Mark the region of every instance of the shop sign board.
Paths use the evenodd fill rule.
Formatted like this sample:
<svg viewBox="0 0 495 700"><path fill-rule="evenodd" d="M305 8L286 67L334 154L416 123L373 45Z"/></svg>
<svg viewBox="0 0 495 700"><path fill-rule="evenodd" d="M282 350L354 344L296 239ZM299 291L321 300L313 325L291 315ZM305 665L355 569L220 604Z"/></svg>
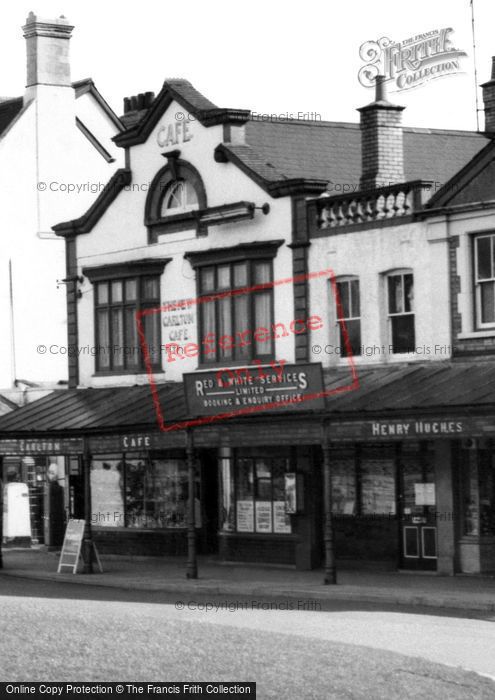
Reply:
<svg viewBox="0 0 495 700"><path fill-rule="evenodd" d="M0 455L14 455L37 454L54 455L79 454L83 453L83 438L29 438L25 439L12 439L0 440Z"/></svg>
<svg viewBox="0 0 495 700"><path fill-rule="evenodd" d="M228 417L261 411L281 411L288 412L314 410L323 410L325 406L321 363L294 364L278 363L274 362L269 366L254 365L246 367L217 369L213 371L197 372L184 374L184 384L189 417L222 415Z"/></svg>
<svg viewBox="0 0 495 700"><path fill-rule="evenodd" d="M426 418L402 419L383 419L337 423L330 422L328 428L328 436L330 440L348 439L369 440L402 440L413 439L417 440L444 439L459 439L481 435L485 433L483 422L478 418L424 417ZM490 420L491 426L494 422Z"/></svg>

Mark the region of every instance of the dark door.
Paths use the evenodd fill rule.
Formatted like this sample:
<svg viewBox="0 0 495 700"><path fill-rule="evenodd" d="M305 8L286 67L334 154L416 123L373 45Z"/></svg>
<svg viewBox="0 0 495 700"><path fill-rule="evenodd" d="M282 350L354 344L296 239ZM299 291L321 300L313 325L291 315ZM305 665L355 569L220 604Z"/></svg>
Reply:
<svg viewBox="0 0 495 700"><path fill-rule="evenodd" d="M427 449L426 445L422 445L418 451L402 453L399 464L399 507L401 552L400 559L401 568L413 570L436 570L437 566L436 496L435 489L433 456Z"/></svg>

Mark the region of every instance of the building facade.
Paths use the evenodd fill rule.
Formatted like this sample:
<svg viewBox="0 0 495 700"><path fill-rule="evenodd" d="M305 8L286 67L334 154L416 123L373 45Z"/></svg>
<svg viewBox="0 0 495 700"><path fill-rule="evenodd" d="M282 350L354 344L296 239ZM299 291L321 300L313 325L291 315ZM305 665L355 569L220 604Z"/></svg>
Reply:
<svg viewBox="0 0 495 700"><path fill-rule="evenodd" d="M492 570L494 545L489 532L475 533L473 498L493 512L480 473L492 476L490 436L495 428L490 388L495 379L495 365L469 361L453 346L460 316L459 303L457 261L450 203L441 199L463 173L491 150L489 134L405 128L400 124L402 108L388 102L379 80L375 100L361 110L361 124L255 121L247 110L219 109L183 80L166 81L156 99L148 93L125 100L124 131L113 140L126 151L125 163L86 214L53 227L66 244L69 344L79 349L69 360L69 391L44 399L0 421L0 449L43 450L43 440L65 460L71 495L71 515L89 519L93 536L103 551L163 554L191 552L191 547L231 560L271 562L306 569L321 565L334 547L338 559L398 568L431 570L443 574ZM490 320L490 277L479 279L484 318ZM468 211L488 212L487 203L478 201ZM472 460L477 476L465 477Z"/></svg>
<svg viewBox="0 0 495 700"><path fill-rule="evenodd" d="M67 338L65 245L52 231L52 226L63 218L78 216L94 201L123 159L122 151L114 145L112 138L123 129L123 125L98 91L90 78L72 82L69 55L69 47L73 28L66 18L45 19L30 13L23 28L26 45L26 86L23 95L14 98L0 97L0 188L3 193L0 224L4 233L0 254L0 322L3 330L0 342L0 391L2 395L2 413L53 391L67 388ZM64 483L64 462L58 455L26 455L17 453L5 455L0 478L5 484L16 481L29 484L33 540L42 542L44 538L47 491L47 469L54 464L59 471L60 484Z"/></svg>

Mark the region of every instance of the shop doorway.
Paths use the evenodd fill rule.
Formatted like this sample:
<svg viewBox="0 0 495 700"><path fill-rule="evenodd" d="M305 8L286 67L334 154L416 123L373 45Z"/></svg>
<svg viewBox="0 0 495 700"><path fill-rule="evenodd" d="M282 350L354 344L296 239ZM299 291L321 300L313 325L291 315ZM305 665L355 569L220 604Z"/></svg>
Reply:
<svg viewBox="0 0 495 700"><path fill-rule="evenodd" d="M400 551L400 569L435 571L437 567L437 541L435 475L433 453L429 451L426 444L421 444L419 451L409 453L404 442L403 451L399 460L399 529Z"/></svg>

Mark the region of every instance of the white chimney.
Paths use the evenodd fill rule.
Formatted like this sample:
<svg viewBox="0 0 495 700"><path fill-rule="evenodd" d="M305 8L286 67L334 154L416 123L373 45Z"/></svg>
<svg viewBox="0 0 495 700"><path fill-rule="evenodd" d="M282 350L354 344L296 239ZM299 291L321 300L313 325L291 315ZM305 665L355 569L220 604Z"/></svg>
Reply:
<svg viewBox="0 0 495 700"><path fill-rule="evenodd" d="M71 87L71 79L69 57L69 48L71 35L73 27L64 16L54 19L43 19L30 12L27 18L23 31L26 40L27 56L27 94L31 97L32 88L39 85Z"/></svg>

